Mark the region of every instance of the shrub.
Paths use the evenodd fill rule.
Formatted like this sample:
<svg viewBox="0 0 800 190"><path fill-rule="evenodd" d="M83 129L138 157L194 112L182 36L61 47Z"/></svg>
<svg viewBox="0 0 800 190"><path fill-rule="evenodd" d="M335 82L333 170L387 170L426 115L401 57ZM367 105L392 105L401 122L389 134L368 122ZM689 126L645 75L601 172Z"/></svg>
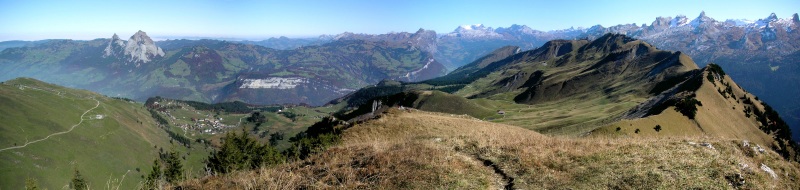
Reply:
<svg viewBox="0 0 800 190"><path fill-rule="evenodd" d="M165 180L170 183L174 183L179 181L183 179L183 170L181 162L178 157L178 153L174 151L170 152L165 155L163 160L165 164L165 169L164 167L163 173Z"/></svg>
<svg viewBox="0 0 800 190"><path fill-rule="evenodd" d="M88 189L88 184L81 174L80 174L79 170L75 169L74 175L72 180L70 182L70 188L76 190L84 190Z"/></svg>
<svg viewBox="0 0 800 190"><path fill-rule="evenodd" d="M337 128L340 123L340 121L332 117L325 117L322 121L318 122L311 126L304 132L299 133L288 140L292 143L290 148L284 151L284 155L294 160L301 160L306 158L315 153L321 152L328 147L340 141L341 129Z"/></svg>
<svg viewBox="0 0 800 190"><path fill-rule="evenodd" d="M302 116L291 112L284 111L279 113L281 114L285 117L291 119L293 122L296 121L299 116Z"/></svg>
<svg viewBox="0 0 800 190"><path fill-rule="evenodd" d="M160 163L158 159L154 159L153 166L151 171L146 178L143 185L142 189L157 189L158 185L162 178L162 175Z"/></svg>
<svg viewBox="0 0 800 190"><path fill-rule="evenodd" d="M250 116L246 118L246 121L253 123L257 123L257 124L266 122L267 120L265 115L264 115L260 112L253 112Z"/></svg>
<svg viewBox="0 0 800 190"><path fill-rule="evenodd" d="M657 132L661 132L659 131L663 128L659 125L656 125L654 128L654 130Z"/></svg>
<svg viewBox="0 0 800 190"><path fill-rule="evenodd" d="M690 119L694 119L696 115L697 107L695 106L702 106L702 103L694 98L694 95L690 96L687 96L675 103L675 110L681 113L685 116L686 116Z"/></svg>
<svg viewBox="0 0 800 190"><path fill-rule="evenodd" d="M269 143L272 146L276 146L278 142L279 141L284 139L285 134L282 132L277 132L270 134Z"/></svg>
<svg viewBox="0 0 800 190"><path fill-rule="evenodd" d="M726 75L722 68L718 65L713 63L709 63L708 65L709 71L719 74L721 76L722 76Z"/></svg>
<svg viewBox="0 0 800 190"><path fill-rule="evenodd" d="M219 150L212 153L206 162L211 170L217 173L229 173L236 170L255 169L264 166L276 165L285 161L285 159L275 148L268 144L262 144L250 137L244 130L238 135L233 132L227 133Z"/></svg>
<svg viewBox="0 0 800 190"><path fill-rule="evenodd" d="M36 179L30 178L26 178L25 183L25 189L28 190L35 190L39 189L37 184Z"/></svg>

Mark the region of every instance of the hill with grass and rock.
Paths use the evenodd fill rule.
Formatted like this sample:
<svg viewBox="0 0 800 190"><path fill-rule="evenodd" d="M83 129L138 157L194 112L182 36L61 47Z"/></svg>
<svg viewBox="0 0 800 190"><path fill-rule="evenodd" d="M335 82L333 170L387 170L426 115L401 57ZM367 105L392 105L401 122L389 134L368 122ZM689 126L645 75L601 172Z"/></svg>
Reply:
<svg viewBox="0 0 800 190"><path fill-rule="evenodd" d="M583 39L594 40L608 33L622 34L639 39L665 50L679 51L693 58L700 67L713 63L723 67L744 87L764 101L775 104L775 110L782 114L790 126L800 127L800 119L798 112L800 105L793 97L800 95L796 65L800 47L797 42L800 37L800 21L796 13L787 18L780 18L774 14L755 20L739 19L717 20L702 12L695 18L680 15L669 17L658 17L651 23L605 26L597 25L586 28L573 28L549 31L539 31L524 25L516 25L494 28L480 24L459 26L454 31L440 35L436 41L427 46L436 48L427 51L434 54L435 58L449 69L453 71L504 46L516 46L524 51L534 49L552 40L562 39L567 40ZM795 141L800 138L800 134L794 134ZM410 37L405 41L414 41Z"/></svg>
<svg viewBox="0 0 800 190"><path fill-rule="evenodd" d="M730 188L785 189L797 188L798 163L787 161L771 150L756 149L756 145L738 140L712 137L698 138L672 138L666 137L644 138L568 138L547 136L519 127L483 121L473 117L391 108L380 113L377 118L350 125L336 125L344 129L339 143L304 160L259 169L184 181L177 186L193 189L218 188L228 189L247 188L271 189L340 188L354 189L359 188L391 189L402 188L425 189L447 188L462 189L499 189L574 188L578 189L663 188L685 187L690 188Z"/></svg>
<svg viewBox="0 0 800 190"><path fill-rule="evenodd" d="M651 134L661 136L709 136L744 139L767 146L793 160L797 160L797 146L791 138L791 130L775 110L735 83L720 66L712 64L700 69L690 57L683 53L661 50L644 41L617 34L607 34L595 40L553 40L539 48L514 54L487 64L479 60L443 77L415 83L397 83L385 82L360 90L333 103L350 102L344 112L363 113L363 105L379 100L389 102L386 98L399 100L415 96L414 90L434 90L447 91L473 105L480 105L482 110L497 110L498 114L488 115L474 114L470 116L530 129L546 134L571 136L604 135L637 136L647 125L648 135L657 124L664 133L656 132ZM456 98L441 101L441 105L465 105ZM427 110L419 105L402 103L397 105ZM404 92L407 96L395 97L398 92ZM436 111L442 111L444 106L438 106ZM634 122L643 122L637 126Z"/></svg>
<svg viewBox="0 0 800 190"><path fill-rule="evenodd" d="M202 102L153 97L142 103L127 98L109 97L94 92L63 87L29 78L18 78L0 83L0 128L2 139L0 170L0 188L25 187L29 182L41 188L73 188L71 180L79 178L90 188L111 188L134 189L151 187L152 182L151 175L158 175L152 168L156 167L166 173L156 183L164 184L178 180L201 177L208 174L209 155L215 152L225 140L229 132L244 132L256 142L267 144L281 151L289 149L292 144L292 138L334 111L336 107L312 107L292 105L256 105L239 102L230 102L211 104ZM172 170L175 177L168 179L166 172L170 163L177 163L178 169ZM154 166L154 160L162 166ZM77 177L76 170L82 177Z"/></svg>
<svg viewBox="0 0 800 190"><path fill-rule="evenodd" d="M555 40L537 49L501 56L513 48L505 48L464 67L450 76L414 83L387 81L362 89L330 103L344 107L341 111L309 128L295 146L307 147L310 153L286 163L185 181L172 186L186 188L365 188L388 189L402 188L509 189L544 188L608 189L707 188L756 189L796 189L799 175L796 144L792 141L790 130L774 110L737 85L719 65L711 64L700 69L687 54L659 49L643 41L617 34L606 34L594 40Z"/></svg>
<svg viewBox="0 0 800 190"><path fill-rule="evenodd" d="M9 124L4 130L16 130L6 144L22 142L5 148L18 151L8 155L4 148L0 154L10 157L4 167L56 168L59 177L32 171L29 178L7 173L9 183L23 183L26 178L39 179L43 187L58 187L69 182L69 173L76 169L84 171L91 182L103 181L94 175L113 172L109 184L130 187L133 183L146 187L203 189L278 188L371 188L384 189L407 188L456 188L477 189L558 188L599 189L688 187L695 188L795 189L799 178L798 149L788 126L774 109L738 85L721 65L712 64L700 68L687 54L659 49L647 42L624 35L608 33L593 40L553 40L536 49L524 51L512 46L501 48L445 76L416 82L387 80L360 89L318 108L284 105L262 106L240 102L214 104L160 97L148 98L143 105L124 99L107 98L91 92L64 88L31 79L15 79L3 83L10 104L6 104ZM120 143L152 153L126 157L137 161L129 166L111 161L80 169L80 159L99 159L91 151L114 152ZM186 176L177 178L166 168L161 179L159 173L136 170L139 178L131 181L113 178L119 167L164 168L150 163L172 165L184 155ZM63 137L58 143L72 142L95 145L72 148L86 153L70 157L72 161L53 166L42 162L56 163L58 151L47 152L32 147ZM222 57L215 48L259 48L251 45L219 43L224 47L213 47L214 41L206 41L206 46L193 46L191 54L200 57ZM265 85L279 89L301 84L303 80L281 78L274 84L269 81L251 81L233 86L254 86ZM26 110L53 112L38 120L28 115L33 111L13 112L7 110ZM23 129L45 130L31 135L42 140L25 140ZM335 41L359 47L371 40ZM67 125L72 128L52 131L37 126ZM102 142L118 140L110 137L126 132L126 142ZM73 112L81 112L73 121L58 124ZM144 68L159 61L155 61L128 66ZM122 126L102 134L103 127ZM95 129L79 132L84 124ZM119 112L94 114L101 109ZM52 99L74 99L74 104ZM199 66L214 66L187 59ZM154 150L166 146L173 150ZM13 168L13 172L29 170Z"/></svg>

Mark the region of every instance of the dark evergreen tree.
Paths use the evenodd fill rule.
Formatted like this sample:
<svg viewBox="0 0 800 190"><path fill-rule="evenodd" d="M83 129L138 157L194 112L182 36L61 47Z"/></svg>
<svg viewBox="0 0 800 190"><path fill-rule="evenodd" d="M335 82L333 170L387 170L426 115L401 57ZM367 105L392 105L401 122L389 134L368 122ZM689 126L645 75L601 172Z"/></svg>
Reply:
<svg viewBox="0 0 800 190"><path fill-rule="evenodd" d="M84 190L88 189L88 184L87 182L80 173L79 170L75 169L74 175L73 178L70 183L70 188L76 190Z"/></svg>
<svg viewBox="0 0 800 190"><path fill-rule="evenodd" d="M159 184L162 178L161 168L160 164L159 159L155 159L153 163L153 166L151 171L148 175L142 188L143 189L151 190L156 189L158 188L158 184Z"/></svg>
<svg viewBox="0 0 800 190"><path fill-rule="evenodd" d="M181 162L178 156L178 152L173 151L168 153L167 154L164 158L165 167L163 173L165 180L170 183L174 183L179 181L183 179L183 170Z"/></svg>
<svg viewBox="0 0 800 190"><path fill-rule="evenodd" d="M243 130L240 134L233 133L233 132L226 134L223 143L218 151L213 152L207 161L210 168L217 173L229 173L236 170L255 169L264 166L274 165L282 162L285 160L281 154L273 147L268 144L261 144L254 139L249 137L247 133Z"/></svg>

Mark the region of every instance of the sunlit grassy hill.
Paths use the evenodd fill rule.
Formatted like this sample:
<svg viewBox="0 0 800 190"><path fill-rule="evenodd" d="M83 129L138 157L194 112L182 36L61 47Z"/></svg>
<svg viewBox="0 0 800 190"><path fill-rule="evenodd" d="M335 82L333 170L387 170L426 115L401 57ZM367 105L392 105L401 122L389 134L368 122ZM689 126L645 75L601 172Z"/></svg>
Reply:
<svg viewBox="0 0 800 190"><path fill-rule="evenodd" d="M165 132L159 128L141 104L121 99L114 99L88 91L71 89L53 85L29 78L20 78L0 83L0 189L22 188L27 178L35 179L40 187L52 189L60 189L68 185L73 176L74 170L78 169L93 188L112 186L126 189L135 188L139 183L141 178L157 156L157 147L169 150L172 146Z"/></svg>
<svg viewBox="0 0 800 190"><path fill-rule="evenodd" d="M352 189L358 188L379 189L413 188L420 189L546 189L563 188L586 189L682 189L689 188L712 189L742 188L751 189L796 189L800 178L799 164L785 160L773 151L758 152L753 144L745 145L738 139L707 137L677 138L660 137L648 138L579 138L549 137L523 128L483 121L472 117L427 112L392 109L377 119L353 125L343 133L341 143L305 160L252 171L239 172L229 175L190 180L180 184L189 188L212 189L292 189L315 188ZM765 171L761 168L769 168L775 175Z"/></svg>

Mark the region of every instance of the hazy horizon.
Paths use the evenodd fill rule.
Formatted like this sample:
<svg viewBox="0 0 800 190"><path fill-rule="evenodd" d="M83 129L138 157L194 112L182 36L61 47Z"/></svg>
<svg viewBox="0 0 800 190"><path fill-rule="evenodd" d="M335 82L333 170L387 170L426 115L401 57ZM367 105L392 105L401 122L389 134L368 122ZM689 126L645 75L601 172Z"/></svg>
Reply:
<svg viewBox="0 0 800 190"><path fill-rule="evenodd" d="M0 26L0 41L21 40L64 39L87 40L110 37L115 33L125 39L140 29L158 40L172 37L259 40L283 36L294 38L305 38L340 34L346 32L376 34L395 32L414 32L421 28L435 31L440 34L451 32L460 25L483 24L491 28L508 27L513 24L526 25L535 30L548 31L582 27L586 28L599 24L606 27L621 24L651 24L658 16L669 17L684 15L692 20L705 10L706 15L720 21L731 19L759 20L774 12L780 18L790 18L797 11L792 9L800 6L800 2L787 0L766 2L750 1L697 1L685 0L665 2L599 1L544 2L530 1L494 1L490 2L476 1L369 1L355 0L337 1L294 1L290 2L256 1L142 1L137 3L96 1L20 1L0 0Z"/></svg>

